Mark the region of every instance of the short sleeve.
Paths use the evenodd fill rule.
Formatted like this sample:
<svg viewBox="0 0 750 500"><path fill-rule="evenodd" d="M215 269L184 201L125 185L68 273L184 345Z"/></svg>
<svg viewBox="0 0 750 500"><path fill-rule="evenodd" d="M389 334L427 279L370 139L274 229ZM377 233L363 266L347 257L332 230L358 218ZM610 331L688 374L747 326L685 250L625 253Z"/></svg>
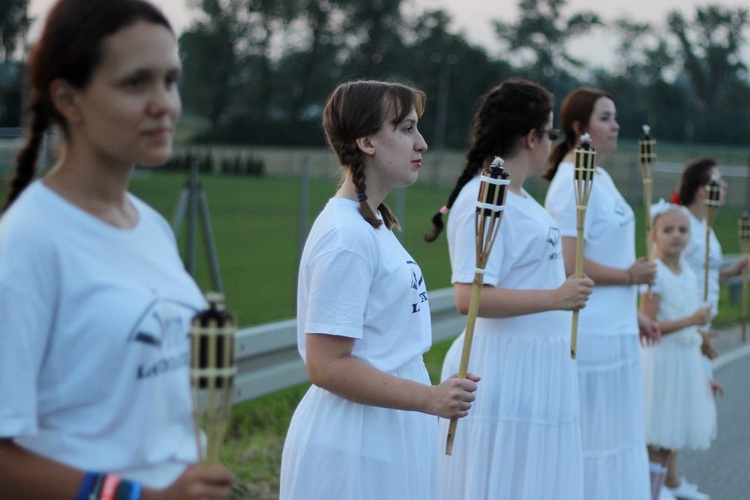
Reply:
<svg viewBox="0 0 750 500"><path fill-rule="evenodd" d="M307 309L304 326L304 331L309 334L321 333L362 339L365 311L374 275L373 264L360 255L349 250L333 250L317 256L310 264L308 270L309 287Z"/></svg>
<svg viewBox="0 0 750 500"><path fill-rule="evenodd" d="M545 207L548 212L556 222L560 231L561 237L577 237L576 218L576 204L575 195L573 187L572 176L566 181L563 176L567 177L567 169L561 168L557 173L552 182L548 191L545 201Z"/></svg>
<svg viewBox="0 0 750 500"><path fill-rule="evenodd" d="M34 298L0 281L0 361L0 409L0 437L16 437L36 434L37 430L37 385L50 329L50 307L38 297Z"/></svg>

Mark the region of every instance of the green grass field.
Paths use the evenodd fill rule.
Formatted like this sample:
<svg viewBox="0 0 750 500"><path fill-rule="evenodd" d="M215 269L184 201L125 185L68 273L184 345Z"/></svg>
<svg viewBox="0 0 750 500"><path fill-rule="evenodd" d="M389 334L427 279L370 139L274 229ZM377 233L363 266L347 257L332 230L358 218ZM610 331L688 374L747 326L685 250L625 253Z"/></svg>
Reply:
<svg viewBox="0 0 750 500"><path fill-rule="evenodd" d="M236 312L242 326L293 317L299 232L299 182L282 179L203 176L202 181L208 198L229 308ZM307 388L306 384L234 406L230 435L224 450L223 460L237 475L245 491L243 496L261 499L277 497L280 459L284 436L294 409ZM430 218L444 202L449 190L415 186L406 190L403 242L422 267L430 290L450 286L449 262L444 238L428 246L421 237L430 226ZM171 220L183 177L175 174L159 173L150 177L133 180L132 190L155 206ZM736 226L739 210L723 209L719 215L715 229L726 253L738 253ZM309 224L336 188L336 181L314 181L310 189ZM433 379L437 381L441 365L450 341L434 345L425 359ZM722 316L716 320L717 326L734 323L739 319L739 305L729 304L723 292ZM209 282L205 264L198 275L199 282L206 288ZM642 234L643 208L637 204L638 234ZM638 255L644 255L643 238L638 238ZM388 201L393 208L393 194Z"/></svg>
<svg viewBox="0 0 750 500"><path fill-rule="evenodd" d="M297 179L263 178L203 175L201 179L208 201L228 308L235 313L241 327L294 317L297 258L299 250L301 185ZM232 424L222 460L234 471L244 492L243 498L277 498L280 457L284 436L293 411L307 386L299 386L237 405L233 409ZM402 239L405 246L420 264L431 290L449 286L450 269L445 238L428 245L421 238L431 224L430 219L447 198L448 188L432 189L421 185L406 189ZM185 179L185 175L172 172L142 171L135 176L131 184L132 192L144 199L172 221ZM715 229L726 253L738 253L737 224L740 210L727 208L720 211ZM336 189L337 180L315 180L310 185L307 227ZM714 323L719 327L738 322L741 306L728 303L725 290L722 295L721 314ZM430 374L436 379L449 342L434 345L425 358ZM211 287L202 242L199 238L196 279L205 291ZM642 234L642 206L636 205L638 235ZM638 237L638 255L643 255L643 237ZM179 240L184 254L184 228ZM395 202L393 193L386 201L393 207ZM0 182L0 193L4 191L5 185Z"/></svg>

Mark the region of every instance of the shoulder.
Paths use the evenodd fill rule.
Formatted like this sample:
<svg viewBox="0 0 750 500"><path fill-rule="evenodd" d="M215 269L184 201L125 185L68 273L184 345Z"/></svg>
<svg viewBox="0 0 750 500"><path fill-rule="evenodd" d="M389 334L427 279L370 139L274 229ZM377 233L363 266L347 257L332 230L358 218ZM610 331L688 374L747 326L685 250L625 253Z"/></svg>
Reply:
<svg viewBox="0 0 750 500"><path fill-rule="evenodd" d="M331 198L317 218L310 232L306 246L315 254L331 251L345 251L362 254L368 254L372 252L377 244L378 231L391 231L383 225L378 228L372 227L360 214L356 202L340 198Z"/></svg>
<svg viewBox="0 0 750 500"><path fill-rule="evenodd" d="M60 226L54 222L59 214L59 209L55 205L54 195L42 186L40 182L36 181L28 187L3 215L0 219L0 249L6 245L18 244L37 245L46 240L52 240L55 236L55 230Z"/></svg>

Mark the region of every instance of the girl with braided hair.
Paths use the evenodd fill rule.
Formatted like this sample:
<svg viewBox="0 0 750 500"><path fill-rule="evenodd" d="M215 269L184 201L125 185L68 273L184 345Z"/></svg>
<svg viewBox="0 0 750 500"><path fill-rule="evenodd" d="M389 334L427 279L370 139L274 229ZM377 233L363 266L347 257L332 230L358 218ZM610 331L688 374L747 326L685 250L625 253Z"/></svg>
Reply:
<svg viewBox="0 0 750 500"><path fill-rule="evenodd" d="M52 9L29 62L31 123L29 139L18 157L17 167L0 226L0 498L69 499L75 498L182 499L230 498L232 474L222 466L199 467L189 383L189 321L205 304L199 289L183 267L170 226L152 209L126 191L135 164L158 165L166 161L171 151L173 128L181 110L177 82L181 68L177 42L169 23L157 8L143 0L59 0ZM43 133L54 124L62 131L62 151L53 167L39 180L32 180Z"/></svg>
<svg viewBox="0 0 750 500"><path fill-rule="evenodd" d="M540 85L517 77L504 82L481 97L474 117L467 162L447 203L451 208L447 232L457 308L467 314L475 268L474 217L481 172L497 155L504 160L503 167L511 176L500 233L487 263L473 342L471 368L483 377L471 413L458 425L452 456L442 457L442 499L580 499L582 495L582 461L575 361L570 358L571 311L583 308L594 283L588 278L565 277L559 233L554 221L523 187L526 179L541 172L558 132L553 129L553 96ZM458 369L463 343L463 333L451 346L444 361L442 375L444 379ZM433 221L438 223L426 238L431 241L440 234L440 212ZM448 420L441 421L442 435L448 430Z"/></svg>
<svg viewBox="0 0 750 500"><path fill-rule="evenodd" d="M282 456L280 495L282 499L435 499L438 494L438 464L437 417L463 418L469 410L478 378L452 379L432 387L421 355L431 346L431 328L428 297L421 269L392 233L398 222L382 201L392 189L410 185L416 181L426 143L416 127L426 99L421 91L399 84L374 81L356 81L339 85L329 98L322 116L327 140L343 166L343 183L313 224L300 263L297 310L298 346L313 385L302 399L292 418Z"/></svg>

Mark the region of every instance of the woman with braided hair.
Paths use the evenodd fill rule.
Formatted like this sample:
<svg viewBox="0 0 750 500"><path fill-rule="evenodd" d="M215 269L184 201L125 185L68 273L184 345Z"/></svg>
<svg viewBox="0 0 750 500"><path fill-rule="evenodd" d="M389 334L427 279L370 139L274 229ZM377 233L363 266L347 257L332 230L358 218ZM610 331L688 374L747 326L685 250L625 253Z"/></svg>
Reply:
<svg viewBox="0 0 750 500"><path fill-rule="evenodd" d="M432 387L421 355L431 346L431 327L428 298L421 270L392 233L399 223L382 201L392 189L410 185L416 181L426 143L416 127L426 99L421 91L399 84L374 81L356 81L339 85L329 98L322 116L327 139L343 168L343 183L313 224L302 255L298 283L298 347L313 385L302 399L291 421L282 456L280 495L282 499L435 499L438 491L438 465L437 416L454 419L467 415L478 378L452 379Z"/></svg>
<svg viewBox="0 0 750 500"><path fill-rule="evenodd" d="M192 316L205 305L200 290L183 268L171 228L158 213L126 191L135 165L162 165L171 153L173 129L181 109L177 82L181 70L177 41L168 21L156 7L141 0L59 0L48 14L44 30L30 57L30 137L18 157L16 172L0 223L0 462L0 499L221 499L231 497L231 473L222 466L205 467L193 464L198 459L189 382L189 326ZM34 181L36 162L44 132L53 125L61 130L62 150L52 169Z"/></svg>
<svg viewBox="0 0 750 500"><path fill-rule="evenodd" d="M474 118L466 164L446 205L451 208L447 231L456 303L460 313L467 314L475 268L474 217L481 172L497 155L504 160L503 168L510 173L510 184L499 234L487 263L473 342L471 368L483 377L471 413L458 425L452 456L442 457L442 499L582 499L582 462L575 360L570 360L570 312L584 307L594 283L588 278L565 277L559 233L554 221L523 187L525 180L541 171L558 132L553 129L553 96L537 83L515 78L504 82L481 97ZM463 333L451 346L444 361L442 375L444 379L457 370L463 345ZM425 238L431 242L441 233L441 212L434 217L435 228ZM449 421L441 420L442 435L446 433Z"/></svg>

